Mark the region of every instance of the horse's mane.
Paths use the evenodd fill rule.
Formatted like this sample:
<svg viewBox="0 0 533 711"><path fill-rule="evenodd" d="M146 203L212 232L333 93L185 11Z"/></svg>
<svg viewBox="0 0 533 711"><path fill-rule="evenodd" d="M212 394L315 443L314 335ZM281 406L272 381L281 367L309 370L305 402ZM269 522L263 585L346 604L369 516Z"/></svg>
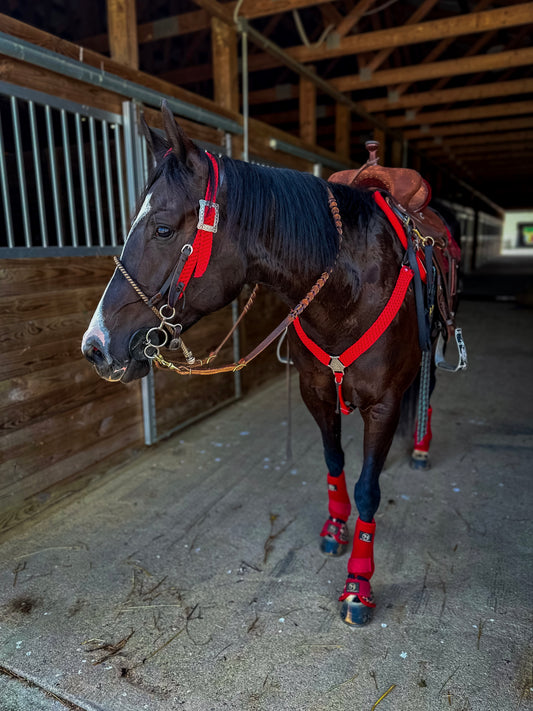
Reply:
<svg viewBox="0 0 533 711"><path fill-rule="evenodd" d="M288 169L261 166L224 157L218 158L222 165L227 197L221 216L229 233L237 236L248 246L263 244L266 252L284 263L288 269L295 268L315 274L334 264L339 249L339 237L328 204L328 187L337 200L344 227L356 228L361 238L365 239L369 222L376 214L375 203L367 192L349 188L343 185L329 183L310 174ZM199 196L190 192L191 173L185 164L171 156L159 163L150 176L145 193L159 177L163 176L178 194L178 199L195 203ZM210 161L205 159L212 180L213 169Z"/></svg>
<svg viewBox="0 0 533 711"><path fill-rule="evenodd" d="M339 245L339 237L328 204L328 187L335 194L344 224L360 225L364 213L364 222L368 222L369 212L375 213L374 202L369 202L364 194L355 200L356 192L344 186L329 184L325 181L310 174L288 169L260 166L222 157L224 175L227 182L227 195L226 218L229 229L238 231L249 244L262 242L271 254L285 263L289 269L293 267L316 273L332 265L337 257Z"/></svg>

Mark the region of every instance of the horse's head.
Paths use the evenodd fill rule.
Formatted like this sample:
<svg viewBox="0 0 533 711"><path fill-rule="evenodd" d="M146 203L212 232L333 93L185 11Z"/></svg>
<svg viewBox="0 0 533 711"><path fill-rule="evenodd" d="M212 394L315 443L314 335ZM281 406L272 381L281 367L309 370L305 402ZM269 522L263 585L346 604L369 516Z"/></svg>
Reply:
<svg viewBox="0 0 533 711"><path fill-rule="evenodd" d="M235 241L224 234L222 209L218 231L219 208L211 206L215 202L220 203L223 191L217 158L204 153L190 140L176 123L169 109L163 104L162 111L166 140L143 124L143 130L156 164L148 183L127 237L117 268L104 293L83 338L82 351L101 377L108 380L127 382L146 375L149 369L149 360L145 352L147 332L161 325L162 318L168 319L170 333L176 337L203 316L229 303L238 293L244 281L244 264ZM147 340L159 345L165 337L163 329L158 329Z"/></svg>

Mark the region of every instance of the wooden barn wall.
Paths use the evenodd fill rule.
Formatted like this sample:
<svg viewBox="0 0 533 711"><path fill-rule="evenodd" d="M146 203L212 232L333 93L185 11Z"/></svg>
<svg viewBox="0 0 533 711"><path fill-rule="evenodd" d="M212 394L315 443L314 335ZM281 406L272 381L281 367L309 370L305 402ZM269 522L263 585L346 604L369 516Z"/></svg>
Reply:
<svg viewBox="0 0 533 711"><path fill-rule="evenodd" d="M83 358L80 351L81 338L113 268L109 257L55 258L0 260L0 309L2 318L0 377L1 398L0 403L0 531L11 526L26 508L25 517L58 497L57 485L61 482L72 481L83 472L100 465L103 461L142 443L142 420L139 383L118 388L99 379Z"/></svg>
<svg viewBox="0 0 533 711"><path fill-rule="evenodd" d="M81 338L113 269L111 257L85 257L0 260L0 309L2 325L0 340L0 533L77 491L144 447L141 395L139 382L126 385L102 381L80 354ZM232 397L234 393L233 374L210 377L181 377L170 373L156 372L155 383L158 432L164 432L207 411ZM252 348L288 311L271 294L262 294L247 318L241 336L243 354ZM188 333L186 342L199 358L216 347L231 325L230 307L204 319ZM271 346L267 355L259 358L243 372L243 391L248 391L282 372ZM233 361L232 345L228 344L219 354L218 363Z"/></svg>

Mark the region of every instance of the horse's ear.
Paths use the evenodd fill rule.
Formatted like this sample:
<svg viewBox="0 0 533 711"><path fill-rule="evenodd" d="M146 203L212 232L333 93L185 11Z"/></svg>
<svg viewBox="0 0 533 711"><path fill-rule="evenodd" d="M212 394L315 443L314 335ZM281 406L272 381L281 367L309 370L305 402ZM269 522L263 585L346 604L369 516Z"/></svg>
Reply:
<svg viewBox="0 0 533 711"><path fill-rule="evenodd" d="M156 163L158 163L169 149L169 145L166 140L148 126L143 113L141 111L140 120L140 127L141 133L146 139L148 148Z"/></svg>
<svg viewBox="0 0 533 711"><path fill-rule="evenodd" d="M168 106L166 99L162 101L161 109L163 120L163 125L169 142L178 160L191 164L191 167L195 167L197 160L201 156L201 152L191 139L186 134L182 128L177 124L171 111Z"/></svg>

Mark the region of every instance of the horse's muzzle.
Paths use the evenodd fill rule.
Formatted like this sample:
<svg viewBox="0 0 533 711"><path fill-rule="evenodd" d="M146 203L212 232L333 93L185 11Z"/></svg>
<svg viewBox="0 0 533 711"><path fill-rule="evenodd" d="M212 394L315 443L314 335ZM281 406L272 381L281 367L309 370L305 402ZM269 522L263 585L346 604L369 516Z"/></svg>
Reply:
<svg viewBox="0 0 533 711"><path fill-rule="evenodd" d="M127 365L120 365L110 356L105 347L95 335L90 335L82 342L82 352L85 357L95 368L99 376L106 380L114 382L123 380L125 374L127 370Z"/></svg>

